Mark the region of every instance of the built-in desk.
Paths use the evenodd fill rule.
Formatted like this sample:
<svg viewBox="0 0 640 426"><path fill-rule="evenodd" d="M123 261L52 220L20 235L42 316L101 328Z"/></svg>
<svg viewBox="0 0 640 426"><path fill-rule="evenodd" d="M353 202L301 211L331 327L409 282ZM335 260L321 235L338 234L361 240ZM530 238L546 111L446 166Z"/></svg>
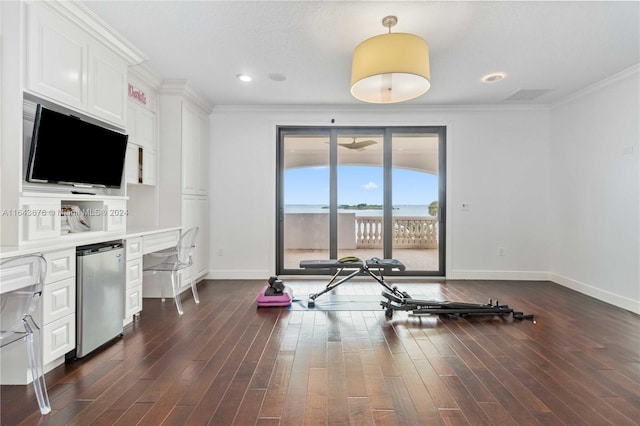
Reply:
<svg viewBox="0 0 640 426"><path fill-rule="evenodd" d="M141 244L141 254L147 254L173 247L175 247L180 236L181 231L181 227L175 227L173 228L149 229L139 229L127 230L126 239L129 240L137 238L140 238Z"/></svg>
<svg viewBox="0 0 640 426"><path fill-rule="evenodd" d="M175 247L181 235L181 227L176 227L172 228L127 229L125 246L126 250L126 278L125 301L125 311L124 326L133 321L134 316L140 313L142 309L143 297L155 297L156 284L147 282L147 287L151 290L144 291L144 282L143 278L144 262L144 255ZM149 276L148 280L155 281L154 277Z"/></svg>
<svg viewBox="0 0 640 426"><path fill-rule="evenodd" d="M181 227L166 228L129 229L124 233L117 235L109 235L109 239L101 238L94 233L79 235L71 241L67 239L51 239L50 241L22 246L0 246L0 259L5 259L34 254L43 255L47 263L47 269L41 302L37 311L33 315L41 330L44 373L65 362L65 354L75 348L76 300L75 294L76 250L77 246L121 239L125 241L127 266L126 271L125 316L123 320L125 325L131 322L134 315L142 311L143 279L143 255L176 246L181 233ZM31 380L27 364L26 349L22 341L18 341L4 347L0 352L0 384L28 384ZM20 288L21 278L15 274L21 271L12 271L13 280L6 277L0 280L0 293L14 291ZM153 276L148 278L153 282Z"/></svg>

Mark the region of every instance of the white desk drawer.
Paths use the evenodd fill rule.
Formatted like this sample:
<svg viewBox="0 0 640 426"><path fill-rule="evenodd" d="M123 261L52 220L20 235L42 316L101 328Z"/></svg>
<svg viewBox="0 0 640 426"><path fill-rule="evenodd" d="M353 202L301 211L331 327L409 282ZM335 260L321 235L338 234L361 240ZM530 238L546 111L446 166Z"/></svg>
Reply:
<svg viewBox="0 0 640 426"><path fill-rule="evenodd" d="M143 277L143 260L144 259L140 258L135 260L129 261L126 262L126 288L128 289L133 287L142 285Z"/></svg>
<svg viewBox="0 0 640 426"><path fill-rule="evenodd" d="M43 364L45 365L64 355L75 348L75 337L76 333L75 324L75 315L69 315L58 320L48 324L42 327L43 355Z"/></svg>
<svg viewBox="0 0 640 426"><path fill-rule="evenodd" d="M75 277L76 271L76 255L75 248L55 252L47 253L43 255L47 263L47 271L45 281L45 285L65 279Z"/></svg>
<svg viewBox="0 0 640 426"><path fill-rule="evenodd" d="M75 278L70 278L53 283L44 287L42 300L43 312L43 318L48 323L52 322L71 314L74 314L76 310L76 285Z"/></svg>
<svg viewBox="0 0 640 426"><path fill-rule="evenodd" d="M148 235L143 236L143 253L146 254L169 248L175 247L178 241L180 234L179 230L170 231L164 232Z"/></svg>
<svg viewBox="0 0 640 426"><path fill-rule="evenodd" d="M29 264L24 265L16 265L9 267L7 266L0 270L0 292L3 293L11 292L33 284L39 280L39 271L34 268Z"/></svg>
<svg viewBox="0 0 640 426"><path fill-rule="evenodd" d="M141 285L130 288L127 288L126 294L125 307L125 318L132 316L142 311L142 305L143 301L142 292L142 285Z"/></svg>
<svg viewBox="0 0 640 426"><path fill-rule="evenodd" d="M126 240L126 260L128 261L136 259L141 258L143 253L142 246L142 237L137 237L135 238L131 238Z"/></svg>

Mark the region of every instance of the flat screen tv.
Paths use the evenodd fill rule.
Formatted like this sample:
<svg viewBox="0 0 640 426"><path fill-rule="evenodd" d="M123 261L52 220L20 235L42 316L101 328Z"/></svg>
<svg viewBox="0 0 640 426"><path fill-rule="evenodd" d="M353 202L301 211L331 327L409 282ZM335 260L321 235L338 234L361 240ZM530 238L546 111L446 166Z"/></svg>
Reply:
<svg viewBox="0 0 640 426"><path fill-rule="evenodd" d="M128 135L85 121L79 118L52 110L38 104L36 110L29 157L26 180L30 182L63 184L87 187L120 188L125 162Z"/></svg>

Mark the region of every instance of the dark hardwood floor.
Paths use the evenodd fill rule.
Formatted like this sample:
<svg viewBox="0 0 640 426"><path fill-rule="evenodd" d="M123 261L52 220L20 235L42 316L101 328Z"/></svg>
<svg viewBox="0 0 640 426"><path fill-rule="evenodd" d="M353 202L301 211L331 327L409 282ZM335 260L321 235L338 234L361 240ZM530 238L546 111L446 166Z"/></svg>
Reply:
<svg viewBox="0 0 640 426"><path fill-rule="evenodd" d="M199 285L201 303L195 306L189 292L183 293L184 315L179 317L172 300L145 299L143 312L118 340L85 358L66 363L45 375L53 410L48 416L40 416L32 386L1 386L1 422L3 426L23 424L78 425L298 425L309 424L334 425L638 425L640 421L640 317L549 282L466 281L414 284L398 281L399 288L419 298L486 303L490 297L526 313L535 314L536 323L497 317L477 317L459 320L412 316L400 311L387 321L382 308L370 310L310 311L256 307L255 299L264 281L203 281ZM346 295L380 295L381 287L371 280L347 282L334 291ZM299 299L324 287L323 281L287 282Z"/></svg>

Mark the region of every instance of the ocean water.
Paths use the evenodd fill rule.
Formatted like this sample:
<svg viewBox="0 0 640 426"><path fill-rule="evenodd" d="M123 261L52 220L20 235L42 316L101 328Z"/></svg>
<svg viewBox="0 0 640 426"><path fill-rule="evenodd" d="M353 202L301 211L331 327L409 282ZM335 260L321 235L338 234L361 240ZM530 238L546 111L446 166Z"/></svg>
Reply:
<svg viewBox="0 0 640 426"><path fill-rule="evenodd" d="M427 205L397 205L393 207L393 212L394 216L429 216ZM329 209L325 208L321 205L285 205L285 213L328 213ZM339 208L338 213L347 212L355 212L357 217L383 217L383 210L370 210L340 209Z"/></svg>

